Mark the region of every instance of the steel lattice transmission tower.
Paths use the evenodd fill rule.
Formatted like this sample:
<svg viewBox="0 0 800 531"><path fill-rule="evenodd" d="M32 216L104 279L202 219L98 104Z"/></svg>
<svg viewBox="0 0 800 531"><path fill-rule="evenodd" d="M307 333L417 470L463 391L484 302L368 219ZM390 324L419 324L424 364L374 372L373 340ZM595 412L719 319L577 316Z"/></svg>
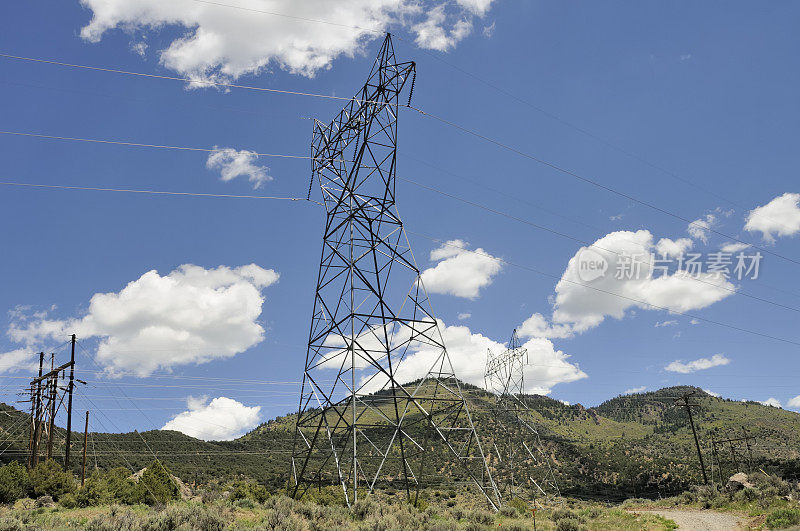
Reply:
<svg viewBox="0 0 800 531"><path fill-rule="evenodd" d="M290 494L299 497L308 489L331 484L340 485L349 505L379 485L396 485L415 498L429 475L445 481L441 473L447 465L450 478L474 482L495 508L499 507L499 494L492 481L473 423L432 311L395 204L397 121L401 92L410 84L413 93L414 62L397 63L390 35L386 37L365 85L329 125L316 121L312 144L313 178L318 179L327 216L292 457L289 484Z"/></svg>
<svg viewBox="0 0 800 531"><path fill-rule="evenodd" d="M524 375L524 368L529 362L528 352L522 345L514 329L506 350L500 354L488 353L485 375L485 388L495 395L492 411L495 426L494 443L496 453L495 476L502 495L506 499L517 497L533 502L539 499L551 500L560 496L550 457L545 451L536 428L532 410L526 402Z"/></svg>

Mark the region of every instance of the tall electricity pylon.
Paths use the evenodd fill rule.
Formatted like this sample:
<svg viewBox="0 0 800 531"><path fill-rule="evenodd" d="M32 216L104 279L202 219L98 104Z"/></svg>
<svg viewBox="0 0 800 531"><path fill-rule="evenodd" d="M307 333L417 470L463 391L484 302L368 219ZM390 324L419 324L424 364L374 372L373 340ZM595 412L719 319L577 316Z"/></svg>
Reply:
<svg viewBox="0 0 800 531"><path fill-rule="evenodd" d="M495 425L494 439L496 479L503 499L518 497L534 503L541 499L549 501L560 496L550 457L543 448L531 409L526 402L524 375L524 368L529 362L528 351L523 347L514 329L506 350L499 354L494 354L489 349L485 373L485 388L495 395L491 414Z"/></svg>
<svg viewBox="0 0 800 531"><path fill-rule="evenodd" d="M330 124L315 122L312 149L312 181L318 179L327 216L295 435L289 482L289 493L298 498L310 488L339 484L349 505L379 485L395 485L405 490L409 499L416 500L421 486L432 483L428 479L474 482L493 507L499 507L499 493L494 485L464 397L453 369L395 204L397 121L401 92L415 74L414 62L397 63L390 35L386 37L365 85Z"/></svg>

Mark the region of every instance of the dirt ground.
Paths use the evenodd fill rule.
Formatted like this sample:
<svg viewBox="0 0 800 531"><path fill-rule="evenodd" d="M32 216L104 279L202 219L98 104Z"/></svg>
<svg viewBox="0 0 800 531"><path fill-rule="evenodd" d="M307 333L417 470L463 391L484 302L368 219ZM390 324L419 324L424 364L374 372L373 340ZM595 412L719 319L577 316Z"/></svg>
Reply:
<svg viewBox="0 0 800 531"><path fill-rule="evenodd" d="M729 530L742 529L745 523L745 519L729 513L723 513L707 510L658 509L646 511L651 512L672 520L676 522L681 530L714 531L725 531Z"/></svg>

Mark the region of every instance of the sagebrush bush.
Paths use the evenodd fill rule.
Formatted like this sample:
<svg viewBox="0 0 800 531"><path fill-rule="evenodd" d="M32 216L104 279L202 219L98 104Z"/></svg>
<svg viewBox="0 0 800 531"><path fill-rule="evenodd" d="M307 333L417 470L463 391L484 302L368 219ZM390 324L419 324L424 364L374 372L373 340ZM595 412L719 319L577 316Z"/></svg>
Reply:
<svg viewBox="0 0 800 531"><path fill-rule="evenodd" d="M781 529L790 527L800 525L800 509L788 509L782 508L773 510L767 517L765 522L768 528L773 529Z"/></svg>

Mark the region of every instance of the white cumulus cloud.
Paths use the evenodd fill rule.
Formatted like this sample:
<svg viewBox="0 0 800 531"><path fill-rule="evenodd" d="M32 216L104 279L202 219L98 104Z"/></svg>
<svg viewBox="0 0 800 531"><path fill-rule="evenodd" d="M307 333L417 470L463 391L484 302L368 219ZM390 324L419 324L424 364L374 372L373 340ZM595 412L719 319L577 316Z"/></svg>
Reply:
<svg viewBox="0 0 800 531"><path fill-rule="evenodd" d="M661 238L656 245L656 251L661 255L667 257L678 257L693 247L694 241L688 238L681 238L674 240L667 238Z"/></svg>
<svg viewBox="0 0 800 531"><path fill-rule="evenodd" d="M775 198L767 204L756 208L749 212L746 218L745 230L752 232L761 232L763 239L769 242L774 242L776 236L791 236L800 232L800 193L786 193Z"/></svg>
<svg viewBox="0 0 800 531"><path fill-rule="evenodd" d="M220 148L214 146L215 151L209 154L206 164L208 169L216 169L220 170L222 180L228 182L240 176L246 176L256 189L266 182L271 181L272 177L268 173L269 168L255 164L258 157L257 154L251 151L243 150L238 151L232 148Z"/></svg>
<svg viewBox="0 0 800 531"><path fill-rule="evenodd" d="M255 74L277 67L296 74L312 76L321 69L329 68L335 58L342 56L351 57L362 52L366 44L381 37L389 27L406 29L414 33L418 46L441 50L450 49L470 32L473 18L485 16L493 0L459 0L455 3L441 0L241 0L228 7L211 2L184 0L81 0L81 4L91 11L92 18L81 30L81 37L90 42L99 42L108 32L117 29L144 36L152 36L151 44L163 40L165 47L157 51L160 62L164 67L194 79L209 81L231 80L246 74Z"/></svg>
<svg viewBox="0 0 800 531"><path fill-rule="evenodd" d="M74 332L82 339L96 338L98 342L96 359L111 375L129 373L144 377L160 369L170 370L175 366L208 362L216 359L229 358L248 349L262 341L265 331L258 321L264 301L262 290L278 281L278 273L252 264L234 268L223 266L208 270L195 265L183 265L163 277L153 269L117 292L94 294L84 317L67 320L41 319L12 324L7 334L16 342L32 345L48 339L65 338Z"/></svg>
<svg viewBox="0 0 800 531"><path fill-rule="evenodd" d="M484 374L488 351L499 353L506 350L506 346L479 333L474 333L466 326L447 326L439 319L438 324L455 374L461 380L480 387L485 387ZM570 356L555 348L549 340L541 338L534 338L526 342L523 346L528 352L527 364L524 369L526 393L549 394L556 384L572 382L588 377L577 364L568 362ZM437 361L441 353L440 349L412 344L410 351L396 367L396 378L402 383L410 382L425 376ZM368 382L363 388L363 392L372 392L380 388L387 380L381 376L370 379L370 375L365 375L361 382ZM337 359L337 364L331 364L328 368L335 369L342 361Z"/></svg>
<svg viewBox="0 0 800 531"><path fill-rule="evenodd" d="M727 365L730 363L730 359L721 354L716 354L709 358L702 358L687 362L683 362L679 360L674 361L668 364L665 368L667 371L685 374L691 373L696 371L709 369L714 367Z"/></svg>
<svg viewBox="0 0 800 531"><path fill-rule="evenodd" d="M760 404L773 407L780 408L782 407L780 401L773 397L771 397L763 401L759 401Z"/></svg>
<svg viewBox="0 0 800 531"><path fill-rule="evenodd" d="M733 294L736 287L721 276L707 273L693 274L684 270L669 273L655 269L652 254L655 248L653 235L648 230L611 232L588 247L581 248L570 260L555 289L552 317L548 320L540 314L534 314L520 328L519 333L527 337L568 337L573 334L583 332L600 325L608 316L621 320L632 309L665 309L672 312L685 312L705 308ZM588 256L594 262L603 262L605 269L595 269L590 279L583 268Z"/></svg>
<svg viewBox="0 0 800 531"><path fill-rule="evenodd" d="M421 274L422 283L428 292L432 293L447 294L465 298L474 299L478 297L481 289L491 284L495 275L499 273L502 267L500 262L481 248L470 251L467 243L461 240L451 240L430 252L430 259L438 262L436 266L424 270Z"/></svg>
<svg viewBox="0 0 800 531"><path fill-rule="evenodd" d="M200 399L189 397L187 401L188 410L177 415L165 424L161 429L178 431L192 437L208 441L232 440L239 437L258 425L260 421L260 406L249 407L235 400L225 397L218 397L208 402L207 398Z"/></svg>
<svg viewBox="0 0 800 531"><path fill-rule="evenodd" d="M622 395L625 395L636 394L644 392L647 388L646 386L641 386L639 387L631 388L622 393Z"/></svg>
<svg viewBox="0 0 800 531"><path fill-rule="evenodd" d="M800 395L798 395L788 401L787 404L788 407L796 408L800 408Z"/></svg>

